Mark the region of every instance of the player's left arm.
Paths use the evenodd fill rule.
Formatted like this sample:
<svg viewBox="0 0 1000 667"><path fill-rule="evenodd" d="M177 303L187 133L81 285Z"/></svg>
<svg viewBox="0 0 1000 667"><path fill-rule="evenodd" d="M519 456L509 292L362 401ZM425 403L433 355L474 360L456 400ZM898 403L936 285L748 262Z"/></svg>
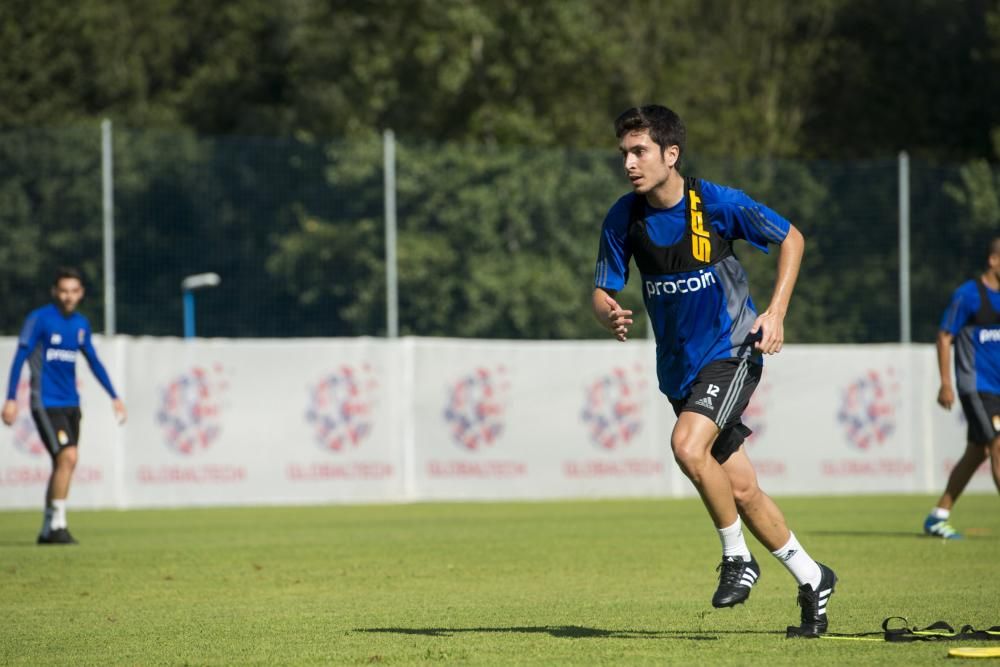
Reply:
<svg viewBox="0 0 1000 667"><path fill-rule="evenodd" d="M119 423L124 423L127 418L127 411L124 403L115 391L113 384L92 343L89 325L85 329L84 339L81 345L81 349L95 377L112 399L113 410Z"/></svg>
<svg viewBox="0 0 1000 667"><path fill-rule="evenodd" d="M775 354L781 351L784 339L783 323L799 272L804 251L805 242L802 234L794 225L789 224L788 231L779 246L779 255L775 287L768 308L756 318L751 331L752 335L761 330L761 337L755 344L756 349L766 354Z"/></svg>
<svg viewBox="0 0 1000 667"><path fill-rule="evenodd" d="M779 245L779 256L775 286L768 308L757 317L751 329L751 335L759 337L755 344L755 349L766 354L775 354L781 350L784 340L784 320L792 293L798 276L804 250L804 238L800 231L786 219L768 207L755 201L742 192L728 188L719 188L714 195L719 203L719 215L715 217L717 227L723 236L730 239L742 239L764 252L768 252L769 245Z"/></svg>

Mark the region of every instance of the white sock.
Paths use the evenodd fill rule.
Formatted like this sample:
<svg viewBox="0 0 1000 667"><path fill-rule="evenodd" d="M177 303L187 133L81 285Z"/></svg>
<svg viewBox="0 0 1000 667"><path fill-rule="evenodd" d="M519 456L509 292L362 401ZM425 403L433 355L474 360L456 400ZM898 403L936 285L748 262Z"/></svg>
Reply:
<svg viewBox="0 0 1000 667"><path fill-rule="evenodd" d="M817 591L822 574L818 565L800 545L793 533L790 533L790 538L785 545L772 553L789 571L800 585L808 584Z"/></svg>
<svg viewBox="0 0 1000 667"><path fill-rule="evenodd" d="M751 560L751 555L745 541L742 529L740 517L737 517L736 521L731 525L725 528L717 529L722 545L723 553L723 557L733 557L738 556L747 561Z"/></svg>
<svg viewBox="0 0 1000 667"><path fill-rule="evenodd" d="M41 536L46 537L48 536L51 530L51 526L53 511L53 507L47 506L44 511L43 520L43 524L40 532Z"/></svg>
<svg viewBox="0 0 1000 667"><path fill-rule="evenodd" d="M950 515L950 509L944 509L939 507L935 507L931 512L931 516L937 519L943 520L947 520Z"/></svg>
<svg viewBox="0 0 1000 667"><path fill-rule="evenodd" d="M50 526L51 530L63 529L67 528L66 507L66 499L58 499L52 501L52 516Z"/></svg>

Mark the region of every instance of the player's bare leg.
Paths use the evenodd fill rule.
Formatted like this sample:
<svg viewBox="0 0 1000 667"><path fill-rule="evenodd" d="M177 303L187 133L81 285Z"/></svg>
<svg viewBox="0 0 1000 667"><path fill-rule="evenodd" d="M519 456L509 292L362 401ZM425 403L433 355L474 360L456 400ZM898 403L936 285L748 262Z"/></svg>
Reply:
<svg viewBox="0 0 1000 667"><path fill-rule="evenodd" d="M68 496L71 480L77 464L78 454L76 445L62 448L55 458L52 473L47 490L46 501L51 504L52 500L65 500Z"/></svg>
<svg viewBox="0 0 1000 667"><path fill-rule="evenodd" d="M986 447L969 442L962 456L956 464L949 476L945 491L937 503L937 507L946 510L952 509L955 503L962 493L978 468L986 459L988 451Z"/></svg>
<svg viewBox="0 0 1000 667"><path fill-rule="evenodd" d="M1000 436L999 436L993 440L988 447L989 455L991 459L991 467L993 479L997 490L1000 491Z"/></svg>
<svg viewBox="0 0 1000 667"><path fill-rule="evenodd" d="M711 454L711 448L719 432L718 426L710 419L700 414L692 412L681 412L672 434L671 443L674 457L683 472L692 482L698 491L706 508L711 516L716 528L720 529L730 525L737 520L738 515L729 478Z"/></svg>
<svg viewBox="0 0 1000 667"><path fill-rule="evenodd" d="M682 470L695 486L717 529L723 549L718 586L711 601L714 607L730 607L745 601L760 574L760 569L747 548L728 475L712 455L711 449L719 433L718 426L710 419L694 412L681 412L672 435L672 447L675 458Z"/></svg>
<svg viewBox="0 0 1000 667"><path fill-rule="evenodd" d="M740 516L753 534L763 545L773 552L779 549L789 541L790 533L782 512L770 497L760 489L755 471L741 446L722 466L729 478L736 505Z"/></svg>
<svg viewBox="0 0 1000 667"><path fill-rule="evenodd" d="M76 542L67 531L66 503L72 478L78 459L77 446L68 446L61 449L53 461L53 471L47 486L45 520L39 542L44 543L72 544Z"/></svg>
<svg viewBox="0 0 1000 667"><path fill-rule="evenodd" d="M730 480L739 514L754 535L791 573L799 585L798 603L802 607L801 624L795 633L811 636L825 632L827 625L826 605L834 590L836 577L832 570L812 559L788 528L783 514L775 502L760 489L755 471L744 450L740 448L730 456L722 466Z"/></svg>
<svg viewBox="0 0 1000 667"><path fill-rule="evenodd" d="M800 584L818 586L822 574L818 564L808 555L788 528L782 512L770 497L759 488L755 471L744 450L740 447L722 466L730 479L736 503L741 517L755 536L792 574Z"/></svg>
<svg viewBox="0 0 1000 667"><path fill-rule="evenodd" d="M949 524L950 512L970 481L975 472L988 456L989 448L984 446L968 442L965 451L950 473L945 490L935 506L925 520L924 525L925 534L946 539L960 539L962 535ZM993 473L996 479L996 467Z"/></svg>

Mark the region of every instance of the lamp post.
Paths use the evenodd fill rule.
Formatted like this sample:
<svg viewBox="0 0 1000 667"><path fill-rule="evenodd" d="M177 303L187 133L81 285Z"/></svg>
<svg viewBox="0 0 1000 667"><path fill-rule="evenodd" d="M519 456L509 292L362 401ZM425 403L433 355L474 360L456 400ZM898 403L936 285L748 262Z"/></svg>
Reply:
<svg viewBox="0 0 1000 667"><path fill-rule="evenodd" d="M218 286L222 281L218 274L210 272L190 275L184 278L181 283L183 300L184 338L193 338L195 334L195 305L194 290Z"/></svg>

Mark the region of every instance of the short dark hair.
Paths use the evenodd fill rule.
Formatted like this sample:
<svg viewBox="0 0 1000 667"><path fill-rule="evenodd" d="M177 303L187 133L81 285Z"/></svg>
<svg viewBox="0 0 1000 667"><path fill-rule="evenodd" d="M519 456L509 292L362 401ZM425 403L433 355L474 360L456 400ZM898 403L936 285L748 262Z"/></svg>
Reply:
<svg viewBox="0 0 1000 667"><path fill-rule="evenodd" d="M987 262L991 256L995 254L1000 254L1000 236L996 236L992 238L989 244L989 249L987 255Z"/></svg>
<svg viewBox="0 0 1000 667"><path fill-rule="evenodd" d="M75 279L79 281L82 287L85 284L81 273L78 269L71 267L61 267L56 271L52 286L57 287L60 281L64 279Z"/></svg>
<svg viewBox="0 0 1000 667"><path fill-rule="evenodd" d="M685 147L686 130L682 120L673 110L661 105L645 105L628 109L619 115L614 124L616 138L620 140L626 133L639 130L648 130L651 140L661 147L661 155L668 146L674 145L678 146L679 152L678 159L675 166L679 168Z"/></svg>

